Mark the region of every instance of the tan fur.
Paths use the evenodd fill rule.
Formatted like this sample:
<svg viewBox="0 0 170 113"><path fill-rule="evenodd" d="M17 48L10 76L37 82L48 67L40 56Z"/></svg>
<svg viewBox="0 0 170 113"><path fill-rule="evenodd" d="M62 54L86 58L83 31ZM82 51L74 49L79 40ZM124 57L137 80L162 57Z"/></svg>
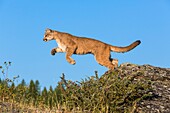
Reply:
<svg viewBox="0 0 170 113"><path fill-rule="evenodd" d="M140 42L139 40L126 47L119 47L110 45L94 39L89 38L81 37L74 36L70 34L57 31L51 30L52 29L47 29L44 36L43 40L45 41L54 40L58 43L58 47L52 49L51 52L52 55L55 55L55 53L62 52L66 52L66 59L70 64L74 64L76 63L74 59L71 58L72 54L80 54L80 55L84 54L88 54L90 53L94 55L96 60L99 64L108 68L112 70L116 67L118 66L118 60L116 59L112 59L110 53L110 51L119 52L126 52L131 50L141 43Z"/></svg>

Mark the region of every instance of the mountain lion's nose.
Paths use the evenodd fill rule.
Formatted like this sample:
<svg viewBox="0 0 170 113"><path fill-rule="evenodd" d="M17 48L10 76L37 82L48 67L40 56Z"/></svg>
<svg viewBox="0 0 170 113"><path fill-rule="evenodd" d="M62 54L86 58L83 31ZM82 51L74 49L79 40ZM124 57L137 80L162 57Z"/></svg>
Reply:
<svg viewBox="0 0 170 113"><path fill-rule="evenodd" d="M48 39L44 39L42 40L46 42L47 40Z"/></svg>

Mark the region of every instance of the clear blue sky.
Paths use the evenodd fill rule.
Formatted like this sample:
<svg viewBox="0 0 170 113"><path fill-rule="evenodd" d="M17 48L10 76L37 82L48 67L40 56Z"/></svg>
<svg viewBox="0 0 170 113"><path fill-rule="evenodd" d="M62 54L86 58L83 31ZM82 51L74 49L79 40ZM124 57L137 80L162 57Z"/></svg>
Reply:
<svg viewBox="0 0 170 113"><path fill-rule="evenodd" d="M45 86L49 87L50 85L55 86L60 79L61 74L65 73L67 79L70 79L74 81L83 79L89 76L94 75L94 71L97 70L101 76L108 69L101 66L97 63L92 55L85 55L81 56L75 55L71 56L76 60L77 65L70 65L65 59L65 53L56 54L55 56L51 56L50 52L53 47L57 46L56 42L53 41L46 43L42 41L45 29L49 28L60 31L68 32L74 35L94 38L113 45L124 46L128 45L134 41L140 39L142 42L140 46L127 53L112 53L112 58L119 58L119 64L126 62L130 62L136 64L149 64L164 67L170 67L170 1L168 0L0 0L0 65L5 61L11 61L12 65L10 68L9 76L20 75L19 81L24 78L27 82L31 80L39 80L42 87Z"/></svg>

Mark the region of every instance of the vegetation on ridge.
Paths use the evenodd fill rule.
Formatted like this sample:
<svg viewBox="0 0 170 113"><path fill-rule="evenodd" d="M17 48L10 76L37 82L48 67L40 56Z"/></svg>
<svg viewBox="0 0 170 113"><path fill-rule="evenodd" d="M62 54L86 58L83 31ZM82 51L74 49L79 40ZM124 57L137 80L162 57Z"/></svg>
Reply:
<svg viewBox="0 0 170 113"><path fill-rule="evenodd" d="M70 111L81 112L88 112L86 113L93 112L91 113L101 112L110 113L114 111L114 113L127 112L134 112L136 109L136 104L142 100L150 98L153 96L151 92L152 92L151 84L152 84L149 80L145 80L141 78L140 80L136 79L137 78L144 74L138 71L133 73L130 75L123 76L123 68L119 70L119 68L116 70L107 74L105 74L100 77L98 77L97 71L94 76L89 77L81 81L74 82L69 80L66 80L64 74L62 75L61 80L55 88L50 87L48 91L46 87L41 91L40 88L40 84L38 80L36 81L31 80L28 85L23 79L21 83L16 85L14 81L18 76L11 79L7 78L8 67L12 64L9 62L4 62L4 66L0 66L4 79L0 79L0 112L11 112L9 111L18 112L28 112L26 111L35 112L43 112L47 111L54 112Z"/></svg>

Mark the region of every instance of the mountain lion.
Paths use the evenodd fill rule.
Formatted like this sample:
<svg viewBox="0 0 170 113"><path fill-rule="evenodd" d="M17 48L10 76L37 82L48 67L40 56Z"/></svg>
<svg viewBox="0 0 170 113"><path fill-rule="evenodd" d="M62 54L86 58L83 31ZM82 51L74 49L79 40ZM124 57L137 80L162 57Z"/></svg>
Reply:
<svg viewBox="0 0 170 113"><path fill-rule="evenodd" d="M113 46L97 40L89 38L74 36L68 33L61 32L49 29L46 29L44 36L43 41L48 42L46 41L54 40L58 43L58 47L52 49L51 52L52 55L55 55L55 53L64 52L66 52L66 59L70 64L74 64L76 63L74 59L71 58L72 54L93 54L96 60L99 64L108 68L112 70L118 66L118 60L116 59L112 59L110 53L110 51L118 52L122 53L127 52L131 50L141 43L140 39L134 42L130 45L125 47L121 47Z"/></svg>

